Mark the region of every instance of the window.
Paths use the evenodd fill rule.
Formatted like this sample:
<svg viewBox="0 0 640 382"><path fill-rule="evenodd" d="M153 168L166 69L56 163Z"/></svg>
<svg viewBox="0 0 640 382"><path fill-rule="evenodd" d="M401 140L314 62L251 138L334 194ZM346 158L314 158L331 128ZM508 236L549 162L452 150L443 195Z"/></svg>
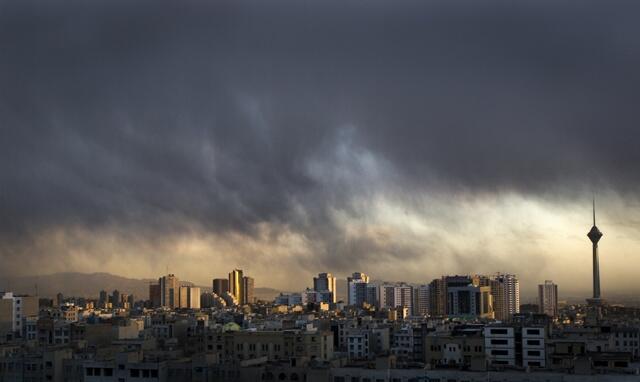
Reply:
<svg viewBox="0 0 640 382"><path fill-rule="evenodd" d="M537 350L529 350L527 353L527 355L532 356L540 356L541 354L541 352Z"/></svg>
<svg viewBox="0 0 640 382"><path fill-rule="evenodd" d="M130 369L130 377L135 378L139 378L140 376L140 370L138 369Z"/></svg>
<svg viewBox="0 0 640 382"><path fill-rule="evenodd" d="M540 340L527 340L527 345L536 346L541 345Z"/></svg>
<svg viewBox="0 0 640 382"><path fill-rule="evenodd" d="M493 349L491 352L492 355L505 355L505 356L509 354L509 352L510 351L506 350Z"/></svg>
<svg viewBox="0 0 640 382"><path fill-rule="evenodd" d="M494 345L506 345L508 344L508 340L506 339L491 339L491 344Z"/></svg>
<svg viewBox="0 0 640 382"><path fill-rule="evenodd" d="M530 335L539 335L540 333L540 329L527 329L527 334Z"/></svg>
<svg viewBox="0 0 640 382"><path fill-rule="evenodd" d="M105 368L104 371L104 376L113 376L113 369L111 368Z"/></svg>
<svg viewBox="0 0 640 382"><path fill-rule="evenodd" d="M490 333L493 334L504 334L504 335L508 334L508 330L506 328L502 329L492 328L494 329L490 329Z"/></svg>

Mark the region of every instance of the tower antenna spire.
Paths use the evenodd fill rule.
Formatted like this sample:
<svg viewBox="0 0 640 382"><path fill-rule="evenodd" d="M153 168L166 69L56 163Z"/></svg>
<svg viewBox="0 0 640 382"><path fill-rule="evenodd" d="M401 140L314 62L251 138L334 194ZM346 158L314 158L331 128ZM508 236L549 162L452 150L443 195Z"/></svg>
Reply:
<svg viewBox="0 0 640 382"><path fill-rule="evenodd" d="M593 197L593 225L596 226L596 221L595 204L595 194Z"/></svg>

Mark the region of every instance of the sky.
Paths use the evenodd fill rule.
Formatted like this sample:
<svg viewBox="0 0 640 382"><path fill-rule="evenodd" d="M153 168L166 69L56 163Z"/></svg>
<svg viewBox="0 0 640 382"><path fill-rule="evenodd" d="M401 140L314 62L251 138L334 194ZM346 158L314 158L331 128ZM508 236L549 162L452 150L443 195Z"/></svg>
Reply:
<svg viewBox="0 0 640 382"><path fill-rule="evenodd" d="M340 277L361 270L375 279L424 283L444 274L508 272L518 274L524 295L533 295L537 284L550 278L560 285L560 294L588 294L591 286L591 247L586 235L592 223L592 197L596 195L598 226L605 233L600 245L602 293L640 291L637 267L640 244L640 74L639 3L631 1L268 1L0 1L0 277L61 272L107 272L130 277L157 277L168 270L182 279L205 284L239 266L256 279L256 285L295 291L311 284L314 273L331 272Z"/></svg>

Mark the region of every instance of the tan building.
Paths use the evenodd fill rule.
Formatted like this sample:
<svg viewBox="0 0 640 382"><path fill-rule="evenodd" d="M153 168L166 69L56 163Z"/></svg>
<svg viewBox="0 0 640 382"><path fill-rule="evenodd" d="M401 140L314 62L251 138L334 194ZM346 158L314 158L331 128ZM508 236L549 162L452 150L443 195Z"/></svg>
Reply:
<svg viewBox="0 0 640 382"><path fill-rule="evenodd" d="M254 285L255 283L253 278L244 275L243 280L243 304L251 304L255 302L254 289Z"/></svg>
<svg viewBox="0 0 640 382"><path fill-rule="evenodd" d="M550 280L546 280L544 284L538 284L538 299L539 313L543 313L555 319L558 315L558 286Z"/></svg>
<svg viewBox="0 0 640 382"><path fill-rule="evenodd" d="M450 333L433 333L425 337L424 344L425 363L429 364L433 367L442 367L447 366L464 367L477 371L486 369L485 358L484 339L481 334L461 335L453 335Z"/></svg>
<svg viewBox="0 0 640 382"><path fill-rule="evenodd" d="M165 307L171 308L175 308L179 307L179 281L177 277L172 274L164 276L159 279L160 291L160 306Z"/></svg>
<svg viewBox="0 0 640 382"><path fill-rule="evenodd" d="M519 281L515 275L509 274L502 274L498 273L492 277L490 284L491 288L491 293L493 297L495 316L496 320L506 321L513 315L519 313L520 305L520 294Z"/></svg>
<svg viewBox="0 0 640 382"><path fill-rule="evenodd" d="M191 286L180 286L180 292L179 307L181 308L196 309L200 309L200 288Z"/></svg>
<svg viewBox="0 0 640 382"><path fill-rule="evenodd" d="M37 296L16 295L10 292L5 292L0 298L0 335L5 335L9 333L17 333L22 334L22 322L23 318L37 316L39 308Z"/></svg>
<svg viewBox="0 0 640 382"><path fill-rule="evenodd" d="M333 334L329 332L274 331L231 331L225 332L211 333L207 335L206 344L206 350L220 353L222 358L226 360L240 361L264 357L271 361L285 360L294 357L304 357L328 360L333 358Z"/></svg>

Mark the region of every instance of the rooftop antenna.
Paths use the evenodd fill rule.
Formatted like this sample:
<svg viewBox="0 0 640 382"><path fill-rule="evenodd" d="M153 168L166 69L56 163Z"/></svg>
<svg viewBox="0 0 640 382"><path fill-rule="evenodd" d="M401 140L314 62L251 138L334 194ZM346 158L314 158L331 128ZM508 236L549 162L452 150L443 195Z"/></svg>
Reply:
<svg viewBox="0 0 640 382"><path fill-rule="evenodd" d="M596 226L596 221L595 204L595 194L593 197L593 225Z"/></svg>

